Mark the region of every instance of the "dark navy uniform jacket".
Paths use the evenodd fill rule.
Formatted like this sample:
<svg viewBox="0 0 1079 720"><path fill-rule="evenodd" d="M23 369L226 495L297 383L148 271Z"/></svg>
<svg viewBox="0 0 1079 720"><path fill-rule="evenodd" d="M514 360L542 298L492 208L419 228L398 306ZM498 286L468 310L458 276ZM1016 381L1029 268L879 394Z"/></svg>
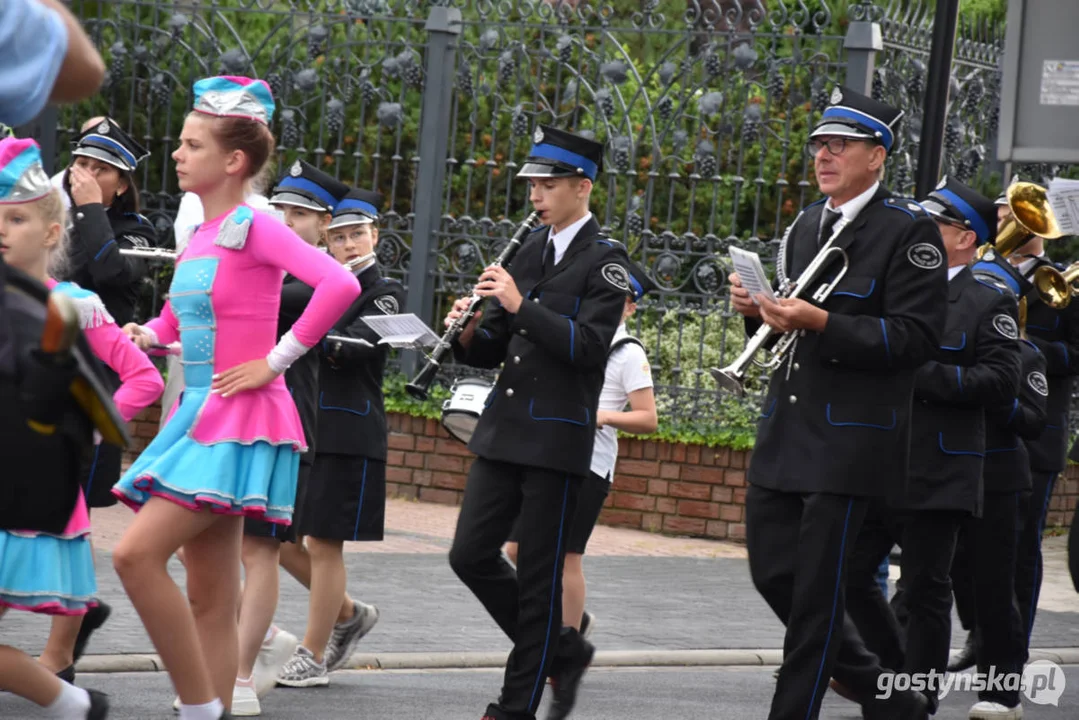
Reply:
<svg viewBox="0 0 1079 720"><path fill-rule="evenodd" d="M1028 301L1027 338L1035 344L1045 357L1049 390L1046 427L1040 437L1027 443L1032 469L1053 472L1063 472L1069 442L1068 419L1075 377L1079 372L1079 302L1073 301L1063 310L1056 310L1033 297Z"/></svg>
<svg viewBox="0 0 1079 720"><path fill-rule="evenodd" d="M318 452L358 456L386 461L388 433L384 406L383 378L389 346L378 344L380 336L361 319L366 316L399 314L405 303L405 289L399 282L381 276L376 264L357 273L362 291L360 296L339 320L329 334L368 341L372 347L368 347L326 339L320 347L318 409Z"/></svg>
<svg viewBox="0 0 1079 720"><path fill-rule="evenodd" d="M907 476L914 371L935 354L944 328L948 293L945 255L939 230L928 214L912 201L893 199L882 186L858 216L839 233L836 245L846 251L851 265L837 288L822 306L830 315L824 332L803 332L789 361L773 372L764 404L748 479L752 484L779 491L803 493L822 492L858 496L882 496L903 486ZM795 280L816 255L823 202L808 207L794 223L783 248L788 277ZM825 273L825 281L835 277L841 264L836 260ZM746 318L747 333L756 332L760 321Z"/></svg>
<svg viewBox="0 0 1079 720"><path fill-rule="evenodd" d="M986 411L1013 401L1017 394L1021 362L1016 302L1013 295L975 279L969 268L964 268L949 282L948 311L945 330L933 359L918 369L915 380L909 479L906 491L893 496L893 505L906 509L957 510L980 514L983 500L983 469L986 446Z"/></svg>
<svg viewBox="0 0 1079 720"><path fill-rule="evenodd" d="M1045 374L1046 364L1045 358L1035 345L1027 340L1019 340L1021 366L1018 395L1010 401L987 412L987 432L984 471L984 488L986 493L999 493L1029 491L1032 487L1029 457L1026 442L1039 438L1046 424L1046 407L1048 395L1048 381Z"/></svg>
<svg viewBox="0 0 1079 720"><path fill-rule="evenodd" d="M147 249L157 246L157 232L148 219L136 213L123 214L105 209L103 205L95 203L72 208L72 227L69 280L98 294L109 312L121 327L135 319L135 309L142 281L149 274L146 259L121 255L119 250L136 248Z"/></svg>
<svg viewBox="0 0 1079 720"><path fill-rule="evenodd" d="M572 240L558 265L543 272L543 257L550 228L541 227L527 236L508 269L524 299L517 314L510 314L492 298L467 350L455 342L454 350L457 360L479 368L494 368L505 363L468 447L481 458L564 472L581 477L589 475L600 392L603 384L607 353L620 321L629 289L626 251L621 244L601 236L599 224L592 217Z"/></svg>

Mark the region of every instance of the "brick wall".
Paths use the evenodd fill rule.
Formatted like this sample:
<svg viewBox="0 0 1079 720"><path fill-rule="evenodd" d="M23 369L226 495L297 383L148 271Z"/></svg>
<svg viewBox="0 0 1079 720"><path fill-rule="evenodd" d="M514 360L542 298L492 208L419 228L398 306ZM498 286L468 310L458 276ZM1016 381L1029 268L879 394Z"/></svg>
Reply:
<svg viewBox="0 0 1079 720"><path fill-rule="evenodd" d="M613 488L599 522L604 524L681 535L737 540L745 540L744 509L749 452L657 441L620 438L619 457ZM450 438L437 421L390 413L388 423L387 494L450 505L459 505L472 455L463 445ZM1049 527L1069 524L1079 499L1079 465L1070 465L1057 484L1047 523ZM148 409L130 425L134 441L133 454L141 450L156 433L160 410L155 406Z"/></svg>

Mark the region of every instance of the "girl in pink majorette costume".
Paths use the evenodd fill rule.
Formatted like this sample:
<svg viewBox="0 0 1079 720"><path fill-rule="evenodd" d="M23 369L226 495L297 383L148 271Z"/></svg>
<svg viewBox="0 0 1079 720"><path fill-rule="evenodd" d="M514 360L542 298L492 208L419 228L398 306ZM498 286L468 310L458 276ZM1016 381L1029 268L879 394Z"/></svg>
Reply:
<svg viewBox="0 0 1079 720"><path fill-rule="evenodd" d="M96 591L87 504L80 488L74 511L60 535L31 531L0 531L0 608L11 607L54 615L53 631L39 664L13 648L0 647L0 686L8 687L8 678L17 678L20 694L45 706L50 717L99 719L106 716L108 705L103 696L69 686L74 674L70 656L78 629ZM160 395L165 384L146 355L136 348L116 325L98 295L70 283L59 283L47 275L47 268L62 268L67 256L64 240L65 210L59 192L51 187L42 167L37 146L32 140L5 139L0 141L0 247L5 263L73 300L85 338L95 355L117 373L122 383L112 398L125 421L129 421ZM56 697L51 703L43 702L51 693Z"/></svg>
<svg viewBox="0 0 1079 720"><path fill-rule="evenodd" d="M114 551L114 564L127 592L165 664L180 699L180 720L216 720L227 716L238 666L237 610L243 515L290 525L300 456L307 446L299 417L281 373L320 339L360 293L359 283L349 272L272 217L243 204L245 182L259 173L276 145L268 126L275 106L267 83L240 77L216 77L196 82L194 111L186 119L175 154L180 189L199 194L208 220L201 224L178 259L167 302L160 316L143 326L129 325L124 328L141 347L180 342L185 389L168 422L112 490L139 512ZM316 289L305 312L275 346L282 278L286 272ZM183 546L190 606L166 571L167 560Z"/></svg>

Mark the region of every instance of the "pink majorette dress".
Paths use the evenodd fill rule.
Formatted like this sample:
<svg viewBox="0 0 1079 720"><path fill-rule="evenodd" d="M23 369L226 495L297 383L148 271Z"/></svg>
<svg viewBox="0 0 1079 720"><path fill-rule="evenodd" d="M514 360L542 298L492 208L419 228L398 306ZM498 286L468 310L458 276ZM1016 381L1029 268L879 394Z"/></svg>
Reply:
<svg viewBox="0 0 1079 720"><path fill-rule="evenodd" d="M248 361L265 358L275 346L282 281L286 272L316 289L310 302L291 330L296 339L307 348L316 345L361 292L356 278L325 253L307 244L277 219L241 204L230 213L201 224L177 262L168 300L160 316L147 324L163 345L180 341L185 388L164 427L113 488L113 493L135 509L156 495L194 510L205 507L227 514L241 514L282 524L291 524L300 454L307 447L297 410L281 375L262 387L226 397L211 392L213 375Z"/></svg>
<svg viewBox="0 0 1079 720"><path fill-rule="evenodd" d="M85 498L80 490L74 511L63 533L58 535L36 532L0 531L0 605L49 614L81 615L95 603L92 599L97 591L92 552L89 540L90 524ZM113 399L123 419L129 421L158 398L165 387L161 376L147 356L135 346L115 323L97 295L74 284L48 280L48 287L73 299L79 311L80 324L92 352L119 375L121 384L114 394Z"/></svg>

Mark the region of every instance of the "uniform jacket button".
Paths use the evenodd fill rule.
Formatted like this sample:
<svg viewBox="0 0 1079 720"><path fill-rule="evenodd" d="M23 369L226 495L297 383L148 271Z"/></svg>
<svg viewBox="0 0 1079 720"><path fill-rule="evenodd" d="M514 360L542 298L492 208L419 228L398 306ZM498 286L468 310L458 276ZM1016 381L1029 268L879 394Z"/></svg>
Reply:
<svg viewBox="0 0 1079 720"><path fill-rule="evenodd" d="M800 364L798 363L794 363L793 366L793 370L797 371L800 370Z"/></svg>
<svg viewBox="0 0 1079 720"><path fill-rule="evenodd" d="M527 330L523 328L519 331L521 336L526 336L527 334Z"/></svg>
<svg viewBox="0 0 1079 720"><path fill-rule="evenodd" d="M505 395L508 397L513 397L515 391L511 388L509 388L505 391Z"/></svg>
<svg viewBox="0 0 1079 720"><path fill-rule="evenodd" d="M513 360L514 364L520 364L521 360L522 359L518 356L514 356Z"/></svg>
<svg viewBox="0 0 1079 720"><path fill-rule="evenodd" d="M793 404L797 402L797 396L793 395L789 396L789 401L792 405Z"/></svg>
<svg viewBox="0 0 1079 720"><path fill-rule="evenodd" d="M540 301L539 297L535 297L534 299L533 297L533 302L535 303L539 303Z"/></svg>
<svg viewBox="0 0 1079 720"><path fill-rule="evenodd" d="M76 215L76 219L79 220L84 219L85 216L83 212L77 212Z"/></svg>

